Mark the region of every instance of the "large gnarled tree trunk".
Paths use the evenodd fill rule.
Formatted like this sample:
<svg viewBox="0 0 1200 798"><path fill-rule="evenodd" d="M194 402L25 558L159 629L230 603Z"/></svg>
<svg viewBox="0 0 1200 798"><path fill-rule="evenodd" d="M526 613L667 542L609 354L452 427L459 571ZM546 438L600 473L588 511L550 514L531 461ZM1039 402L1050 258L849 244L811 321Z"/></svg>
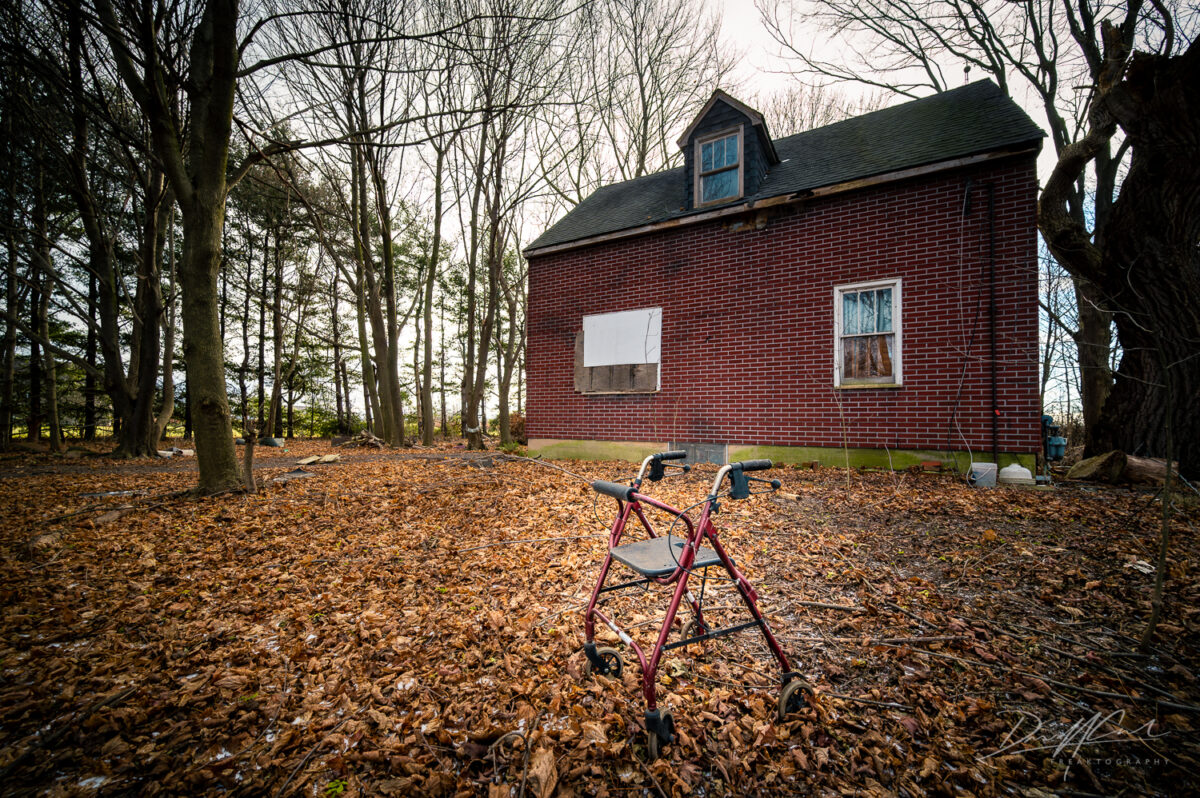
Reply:
<svg viewBox="0 0 1200 798"><path fill-rule="evenodd" d="M1167 413L1173 418L1181 473L1193 476L1200 473L1200 414L1193 412L1200 392L1200 314L1196 311L1200 296L1200 142L1200 50L1194 42L1183 56L1168 57L1137 54L1126 66L1128 49L1116 28L1105 27L1108 68L1101 80L1089 116L1089 134L1065 150L1044 189L1039 208L1039 225L1053 253L1075 276L1096 284L1113 310L1123 356L1114 383L1091 438L1093 449L1121 449L1129 453L1159 455L1164 453ZM1071 181L1116 133L1119 124L1131 147L1130 168L1112 209L1102 242L1094 242L1065 213L1064 195Z"/></svg>

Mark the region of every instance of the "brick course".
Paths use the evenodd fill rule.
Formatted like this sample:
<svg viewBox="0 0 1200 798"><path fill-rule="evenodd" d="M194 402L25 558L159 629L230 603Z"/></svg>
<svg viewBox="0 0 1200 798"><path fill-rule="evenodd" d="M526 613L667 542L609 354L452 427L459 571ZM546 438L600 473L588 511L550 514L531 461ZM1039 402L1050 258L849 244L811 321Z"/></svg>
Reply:
<svg viewBox="0 0 1200 798"><path fill-rule="evenodd" d="M729 218L529 258L527 433L531 438L710 442L714 443L907 449L991 450L987 185L994 187L999 450L1008 453L1034 453L1039 447L1035 156L1022 156L819 199L775 211L766 228L732 230ZM834 286L895 277L902 278L902 388L834 389ZM574 391L574 339L585 315L653 306L663 307L661 389L658 394L585 396ZM970 185L971 213L963 218L964 196Z"/></svg>

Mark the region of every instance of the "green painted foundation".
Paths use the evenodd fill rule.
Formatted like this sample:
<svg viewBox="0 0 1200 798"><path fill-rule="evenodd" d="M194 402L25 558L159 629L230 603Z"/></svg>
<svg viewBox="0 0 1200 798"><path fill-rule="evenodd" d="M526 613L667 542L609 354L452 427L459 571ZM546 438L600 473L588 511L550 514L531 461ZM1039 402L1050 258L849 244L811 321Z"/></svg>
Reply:
<svg viewBox="0 0 1200 798"><path fill-rule="evenodd" d="M825 467L845 467L862 468L901 470L927 462L935 461L962 473L966 472L973 457L965 451L891 450L864 448L850 448L739 445L729 444L728 457L730 462L765 458L777 463L795 464L816 462ZM531 452L548 459L624 460L638 462L650 454L668 449L668 443L654 443L543 439L530 439L528 447ZM999 467L1017 463L1036 473L1036 455L1032 453L1012 453L1000 452ZM991 452L974 452L973 462L992 462Z"/></svg>
<svg viewBox="0 0 1200 798"><path fill-rule="evenodd" d="M548 439L530 439L527 448L532 453L547 459L606 460L623 460L637 462L654 453L667 450L669 445L665 442L659 443Z"/></svg>

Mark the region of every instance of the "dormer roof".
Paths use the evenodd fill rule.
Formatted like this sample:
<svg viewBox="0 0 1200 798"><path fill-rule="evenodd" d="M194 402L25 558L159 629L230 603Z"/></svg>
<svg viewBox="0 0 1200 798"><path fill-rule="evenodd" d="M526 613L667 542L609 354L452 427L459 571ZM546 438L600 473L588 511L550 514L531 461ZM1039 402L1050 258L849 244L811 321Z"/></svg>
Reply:
<svg viewBox="0 0 1200 798"><path fill-rule="evenodd" d="M723 102L748 117L768 152L771 163L778 163L779 159L768 131L765 119L759 112L720 89L716 89L697 115L684 131L677 143L680 149L685 149L695 133L696 129L701 125L716 103Z"/></svg>

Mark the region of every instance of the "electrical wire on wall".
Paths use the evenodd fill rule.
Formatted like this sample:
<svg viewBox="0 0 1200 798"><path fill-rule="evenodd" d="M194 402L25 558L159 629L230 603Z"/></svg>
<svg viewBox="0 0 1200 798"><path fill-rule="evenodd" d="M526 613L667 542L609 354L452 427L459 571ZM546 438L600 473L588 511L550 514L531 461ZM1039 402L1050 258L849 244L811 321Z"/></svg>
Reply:
<svg viewBox="0 0 1200 798"><path fill-rule="evenodd" d="M953 436L956 432L967 450L969 459L968 464L974 460L973 450L958 421L958 412L961 402L967 368L971 358L971 352L978 332L982 303L982 295L976 295L975 312L971 325L971 330L962 357L962 366L947 428L946 443L946 453L953 458L957 467L958 460L952 449ZM971 213L971 192L974 185L974 178L968 178L965 188L959 227L959 270L960 276L958 293L960 320L963 320L962 311L962 288L965 284L965 275L966 267L964 254L965 244L965 220ZM984 286L980 280L977 291L982 292Z"/></svg>

